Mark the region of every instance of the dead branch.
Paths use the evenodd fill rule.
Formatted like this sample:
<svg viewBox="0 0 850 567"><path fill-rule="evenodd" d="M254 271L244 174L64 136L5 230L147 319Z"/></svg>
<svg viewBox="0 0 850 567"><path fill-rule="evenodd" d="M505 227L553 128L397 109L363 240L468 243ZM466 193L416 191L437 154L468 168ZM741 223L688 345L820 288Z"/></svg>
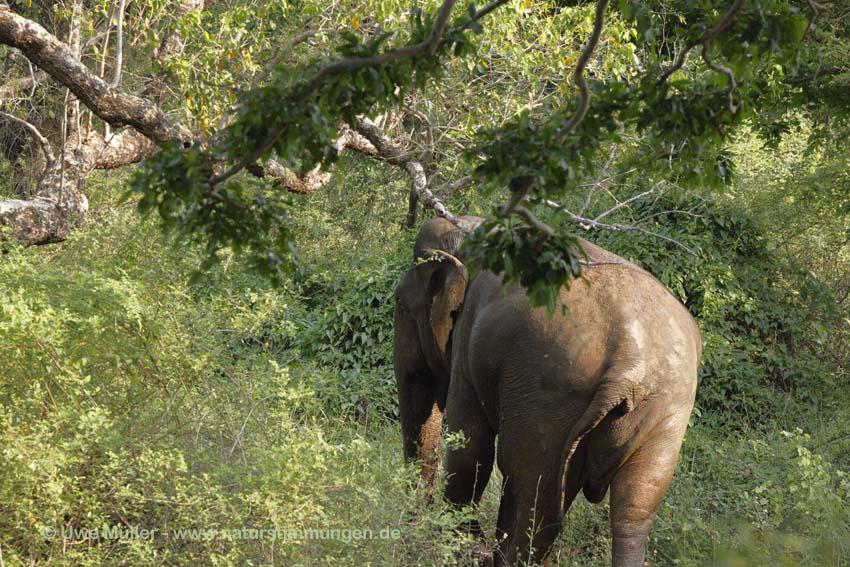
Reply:
<svg viewBox="0 0 850 567"><path fill-rule="evenodd" d="M387 162L405 169L411 177L412 185L411 191L415 193L419 201L425 206L432 209L437 216L444 218L465 232L469 232L473 229L450 212L446 206L428 188L427 178L423 167L420 162L414 159L411 153L398 146L383 133L377 125L366 117L360 116L356 122L357 129L364 137L368 139L377 150L381 159Z"/></svg>
<svg viewBox="0 0 850 567"><path fill-rule="evenodd" d="M647 196L653 193L664 184L664 181L660 181L650 189L641 193L635 195L596 216L593 220L597 222L615 212L642 198Z"/></svg>
<svg viewBox="0 0 850 567"><path fill-rule="evenodd" d="M32 123L8 113L0 111L0 116L1 116L24 127L40 144L46 160L47 164L52 163L55 159L52 147L50 143Z"/></svg>
<svg viewBox="0 0 850 567"><path fill-rule="evenodd" d="M565 213L569 218L571 223L585 230L598 229L616 232L636 232L657 238L669 242L678 246L693 256L698 256L694 250L675 239L667 236L644 228L636 225L629 225L605 223L598 222L598 220L582 217L573 213L564 206L548 199L540 201L545 205L559 212Z"/></svg>

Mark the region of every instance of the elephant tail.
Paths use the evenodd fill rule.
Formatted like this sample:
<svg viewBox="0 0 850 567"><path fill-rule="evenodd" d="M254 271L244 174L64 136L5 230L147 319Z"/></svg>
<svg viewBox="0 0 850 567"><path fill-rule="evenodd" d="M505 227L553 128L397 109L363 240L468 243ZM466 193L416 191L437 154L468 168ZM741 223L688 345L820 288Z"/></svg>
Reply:
<svg viewBox="0 0 850 567"><path fill-rule="evenodd" d="M562 452L561 463L559 473L559 520L562 521L565 513L565 505L567 476L570 462L581 441L614 409L622 405L625 413L631 412L640 400L637 385L632 383L628 387L624 388L622 383L603 382L594 395L590 403L570 432Z"/></svg>

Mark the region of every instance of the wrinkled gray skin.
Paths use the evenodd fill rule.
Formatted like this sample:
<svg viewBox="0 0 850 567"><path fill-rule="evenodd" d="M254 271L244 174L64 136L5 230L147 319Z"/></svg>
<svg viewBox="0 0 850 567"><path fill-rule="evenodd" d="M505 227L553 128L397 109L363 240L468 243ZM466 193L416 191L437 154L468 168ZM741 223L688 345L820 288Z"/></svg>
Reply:
<svg viewBox="0 0 850 567"><path fill-rule="evenodd" d="M650 525L669 485L694 401L701 347L699 330L689 312L648 272L588 242L581 243L593 264L583 269L590 287L578 280L560 296L570 313L549 319L544 309L530 309L523 288L512 286L502 293L500 276L483 271L470 283L466 269L456 256L464 234L442 218L425 223L415 244L414 259L438 258L413 265L396 287L394 364L398 387L405 459L421 461L423 479L432 484L439 459L435 453L444 417L450 433L462 431L467 441L464 447L447 449L444 462L447 475L445 499L458 506L478 501L489 479L495 458L504 478L496 535L500 545L493 555L496 565L513 564L519 559L543 562L561 528L563 514L581 489L589 501L598 503L609 489L614 567L642 567ZM482 219L464 216L465 221L477 225ZM500 437L498 455L494 448L496 435Z"/></svg>

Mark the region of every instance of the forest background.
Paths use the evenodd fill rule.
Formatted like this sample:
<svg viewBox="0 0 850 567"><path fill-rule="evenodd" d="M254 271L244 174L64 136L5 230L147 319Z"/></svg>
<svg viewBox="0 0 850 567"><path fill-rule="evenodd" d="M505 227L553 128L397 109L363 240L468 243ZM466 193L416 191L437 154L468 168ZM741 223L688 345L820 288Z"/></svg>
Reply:
<svg viewBox="0 0 850 567"><path fill-rule="evenodd" d="M696 315L705 341L697 403L670 491L653 526L648 557L651 565L850 565L850 184L848 143L850 10L840 2L620 2L609 8L598 42L586 63L590 111L564 152L535 140L574 118L584 96L577 72L598 20L593 3L526 0L496 3L492 13L458 4L451 50L388 65L381 76L345 72L323 101L304 112L286 96L330 60L371 55L426 38L443 3L390 0L27 1L0 8L0 56L6 62L0 96L0 222L4 227L0 285L0 565L450 565L462 544L451 529L468 511L450 511L409 485L416 473L402 462L391 352L393 287L409 264L415 231L436 209L497 219L518 241L490 243L508 258L529 258L528 250L579 234L647 268ZM154 103L161 116L117 119L46 62L33 65L29 42L14 39L15 17L38 23L109 87ZM606 506L581 501L570 510L554 555L555 565L608 565L610 545ZM515 261L501 267L530 283L530 300L544 306L574 267L568 263ZM239 528L360 529L389 537L246 539L222 534ZM66 538L70 530L134 527L159 530L154 538ZM480 509L485 527L496 523L500 482L491 481ZM216 191L204 192L203 178L244 160L255 155ZM529 217L498 208L524 191L528 194ZM537 241L532 230L540 219L560 236ZM280 115L300 126L274 138ZM734 24L704 40L740 4ZM658 64L669 80L640 83ZM693 43L695 51L675 69L678 54ZM184 527L213 531L175 538Z"/></svg>

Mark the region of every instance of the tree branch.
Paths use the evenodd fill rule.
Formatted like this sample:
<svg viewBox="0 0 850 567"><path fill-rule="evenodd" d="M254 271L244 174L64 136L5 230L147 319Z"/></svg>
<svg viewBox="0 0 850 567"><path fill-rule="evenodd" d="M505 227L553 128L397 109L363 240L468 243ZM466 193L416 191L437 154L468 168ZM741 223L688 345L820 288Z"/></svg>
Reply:
<svg viewBox="0 0 850 567"><path fill-rule="evenodd" d="M449 14L457 0L444 0L427 39L419 43L402 47L367 57L347 57L330 64L322 68L299 95L294 102L294 106L300 106L308 100L327 78L346 72L351 72L364 68L381 66L401 59L417 57L423 55L433 55L437 48L448 21ZM209 185L213 187L229 179L254 162L273 147L276 142L287 130L288 124L284 123L258 148L249 156L245 158L220 175L216 176L209 181Z"/></svg>
<svg viewBox="0 0 850 567"><path fill-rule="evenodd" d="M711 59L708 51L710 44L707 42L702 44L702 57L708 68L715 72L726 75L729 80L729 85L726 92L727 98L727 104L728 108L733 115L737 112L738 107L734 100L734 92L737 88L737 83L733 71L729 68L715 62Z"/></svg>
<svg viewBox="0 0 850 567"><path fill-rule="evenodd" d="M822 76L829 76L842 73L847 71L847 69L836 66L829 66L818 69L813 73L805 76L788 79L781 81L786 84L793 85L801 84L813 81Z"/></svg>
<svg viewBox="0 0 850 567"><path fill-rule="evenodd" d="M48 165L53 162L55 158L51 144L49 142L34 125L27 121L8 113L0 111L0 116L1 116L24 127L39 143L45 156L46 161Z"/></svg>
<svg viewBox="0 0 850 567"><path fill-rule="evenodd" d="M34 89L38 82L46 80L48 76L44 71L39 70L27 77L11 80L0 86L0 101L4 101L13 97L19 92L28 89Z"/></svg>
<svg viewBox="0 0 850 567"><path fill-rule="evenodd" d="M813 25L815 20L819 14L819 9L823 9L826 7L813 0L806 0L807 4L812 12L812 17L810 18L805 30L804 31L803 38L805 38Z"/></svg>
<svg viewBox="0 0 850 567"><path fill-rule="evenodd" d="M20 49L28 59L45 71L53 78L64 85L100 118L114 126L129 125L156 142L178 140L186 144L191 143L193 136L187 128L174 122L158 107L146 99L131 95L111 86L94 74L74 56L70 49L41 26L11 11L8 6L0 5L0 42Z"/></svg>
<svg viewBox="0 0 850 567"><path fill-rule="evenodd" d="M660 181L650 189L639 194L634 195L626 200L619 203L613 207L596 216L593 220L597 222L615 212L644 197L653 193L664 184L664 181Z"/></svg>
<svg viewBox="0 0 850 567"><path fill-rule="evenodd" d="M660 86L676 71L680 69L684 64L687 56L692 49L698 45L706 45L712 41L730 25L735 21L746 0L736 0L721 20L708 32L695 42L680 50L673 62L668 68L663 71L656 84Z"/></svg>
<svg viewBox="0 0 850 567"><path fill-rule="evenodd" d="M497 0L477 11L464 25L459 28L462 31L468 29L473 23L478 21L505 4L506 4L512 0Z"/></svg>
<svg viewBox="0 0 850 567"><path fill-rule="evenodd" d="M590 94L583 72L598 43L604 23L605 14L609 0L597 0L593 30L587 43L584 47L573 74L573 79L579 89L579 99L578 106L572 116L555 134L555 139L560 145L572 133L585 117L589 108Z"/></svg>
<svg viewBox="0 0 850 567"><path fill-rule="evenodd" d="M112 87L117 87L120 82L123 63L123 23L126 4L126 0L119 0L117 12L116 39L116 50L114 72L112 80L109 85Z"/></svg>
<svg viewBox="0 0 850 567"><path fill-rule="evenodd" d="M469 175L466 175L452 182L446 184L434 192L442 197L446 197L459 190L468 187L472 185L474 181L473 177Z"/></svg>
<svg viewBox="0 0 850 567"><path fill-rule="evenodd" d="M598 229L616 232L637 232L651 236L669 242L678 246L693 256L697 256L695 251L677 240L662 234L651 231L639 226L618 224L601 223L596 220L582 217L571 212L566 207L548 199L540 201L545 205L560 212L567 214L571 223L585 230Z"/></svg>
<svg viewBox="0 0 850 567"><path fill-rule="evenodd" d="M432 209L437 216L444 218L465 232L471 232L472 228L466 225L466 223L451 213L438 197L429 190L425 171L420 162L415 160L410 152L405 151L386 136L375 123L365 117L361 116L357 118L357 130L370 141L377 150L381 159L387 162L405 169L411 177L412 185L411 191L415 193L418 199L425 206Z"/></svg>
<svg viewBox="0 0 850 567"><path fill-rule="evenodd" d="M295 106L303 104L309 99L327 78L344 73L370 67L382 66L399 60L424 56L433 56L441 43L451 11L457 0L445 0L438 10L434 23L426 40L416 44L401 47L367 57L347 57L329 64L321 69L294 101ZM223 173L210 179L208 183L212 188L232 177L253 163L272 148L278 139L286 133L289 124L282 124L266 141L249 156L241 160ZM466 29L470 23L485 16L510 0L497 0L474 15L472 19L460 29Z"/></svg>

